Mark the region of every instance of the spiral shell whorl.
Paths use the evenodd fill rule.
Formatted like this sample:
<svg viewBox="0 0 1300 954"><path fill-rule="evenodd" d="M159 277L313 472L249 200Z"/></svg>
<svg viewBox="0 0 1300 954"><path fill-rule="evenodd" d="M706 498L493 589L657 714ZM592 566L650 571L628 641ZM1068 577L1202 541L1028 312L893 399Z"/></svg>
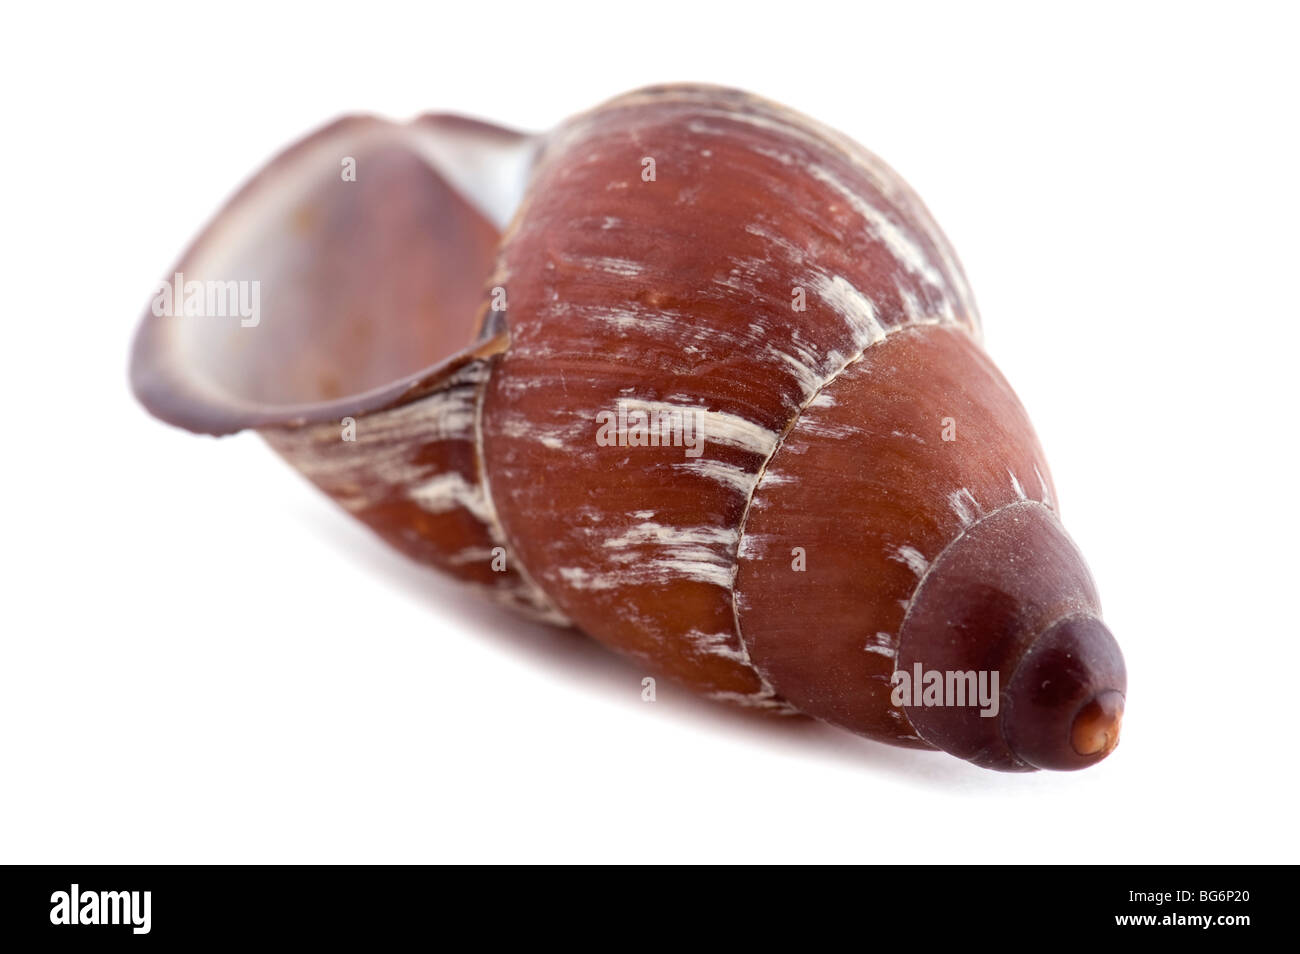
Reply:
<svg viewBox="0 0 1300 954"><path fill-rule="evenodd" d="M737 92L690 86L633 93L571 122L549 138L529 190L530 198L509 229L496 279L507 290L510 346L493 370L484 401L484 453L496 507L517 556L564 614L596 638L648 661L715 697L766 708L787 708L754 665L737 625L733 589L744 516L764 468L782 439L831 380L894 332L920 324L977 330L974 306L950 251L909 188L876 158L788 110ZM687 459L679 447L599 447L595 440L597 414L621 403L646 410L683 410L695 416L706 443L702 457ZM643 178L647 158L654 161L654 180Z"/></svg>

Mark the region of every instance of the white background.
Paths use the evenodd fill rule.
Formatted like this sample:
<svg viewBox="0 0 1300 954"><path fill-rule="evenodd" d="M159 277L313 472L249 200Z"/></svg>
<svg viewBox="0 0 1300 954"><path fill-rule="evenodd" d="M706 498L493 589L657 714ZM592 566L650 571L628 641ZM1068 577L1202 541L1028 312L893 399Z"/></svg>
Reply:
<svg viewBox="0 0 1300 954"><path fill-rule="evenodd" d="M1280 4L1015 6L829 3L668 4L388 5L368 2L277 11L265 3L8 11L0 55L5 100L3 210L3 579L0 661L0 862L483 861L1293 861L1297 858L1296 394L1298 201L1296 18ZM519 622L391 553L248 435L201 440L149 418L126 389L127 346L154 283L237 183L288 141L342 112L367 109L397 117L443 108L536 130L637 85L676 80L725 82L791 105L853 135L899 170L921 194L959 251L984 316L987 347L1027 405L1052 462L1066 523L1088 557L1130 671L1122 745L1102 765L1078 774L995 775L941 754L890 749L816 724L773 724L698 701L661 681L656 704L640 701L641 671L577 636Z"/></svg>

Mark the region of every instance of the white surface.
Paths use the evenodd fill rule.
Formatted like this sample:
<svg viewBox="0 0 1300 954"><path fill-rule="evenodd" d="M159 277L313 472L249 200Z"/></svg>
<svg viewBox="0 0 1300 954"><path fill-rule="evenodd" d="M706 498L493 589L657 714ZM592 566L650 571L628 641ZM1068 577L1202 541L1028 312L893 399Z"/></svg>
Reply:
<svg viewBox="0 0 1300 954"><path fill-rule="evenodd" d="M596 6L567 13L554 3L454 13L369 3L282 13L264 4L9 12L0 59L5 95L3 425L4 559L0 670L0 862L566 860L617 861L1297 861L1296 453L1297 233L1296 13L1280 5L1015 7L794 4ZM941 755L896 750L813 724L773 724L695 700L661 680L656 704L640 701L641 671L579 638L520 623L405 562L305 484L251 434L216 442L164 427L135 405L126 388L127 344L155 280L241 179L292 138L341 112L449 109L537 129L639 84L692 79L729 83L790 104L863 141L911 181L956 246L982 309L989 349L1028 407L1051 459L1067 525L1088 556L1131 674L1123 743L1105 764L1079 774L994 775Z"/></svg>

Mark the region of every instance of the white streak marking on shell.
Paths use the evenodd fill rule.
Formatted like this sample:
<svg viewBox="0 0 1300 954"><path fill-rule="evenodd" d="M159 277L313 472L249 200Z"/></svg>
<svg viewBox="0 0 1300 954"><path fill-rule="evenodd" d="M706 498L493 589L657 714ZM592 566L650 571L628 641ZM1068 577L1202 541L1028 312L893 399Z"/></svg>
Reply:
<svg viewBox="0 0 1300 954"><path fill-rule="evenodd" d="M870 639L864 647L865 651L881 655L891 659L896 657L896 650L894 646L894 638L891 633L879 632Z"/></svg>
<svg viewBox="0 0 1300 954"><path fill-rule="evenodd" d="M1054 505L1048 484L1036 465L1034 465L1034 472L1040 485L1042 497L1042 503L1054 509Z"/></svg>
<svg viewBox="0 0 1300 954"><path fill-rule="evenodd" d="M466 509L484 524L490 523L492 514L480 485L471 485L458 473L451 472L438 475L423 483L412 487L407 495L423 509L431 513L445 513L458 508Z"/></svg>
<svg viewBox="0 0 1300 954"><path fill-rule="evenodd" d="M783 251L789 260L796 264L801 264L805 259L806 254L805 250L796 245L788 239L769 229L761 222L757 222L746 225L745 232L763 239Z"/></svg>
<svg viewBox="0 0 1300 954"><path fill-rule="evenodd" d="M893 553L889 555L889 559L905 564L919 578L924 576L929 566L929 562L920 551L909 545L905 545L896 548Z"/></svg>
<svg viewBox="0 0 1300 954"><path fill-rule="evenodd" d="M543 307L544 314L569 320L582 320L610 326L621 332L637 332L693 341L700 344L731 348L740 346L742 338L693 321L688 315L672 309L643 306L633 302L626 302L614 307L608 306L576 305L564 302L557 302ZM533 356L549 355L537 345L520 352ZM687 345L683 350L696 346Z"/></svg>
<svg viewBox="0 0 1300 954"><path fill-rule="evenodd" d="M929 260L928 256L906 231L892 220L888 215L867 202L855 191L847 186L832 172L818 165L810 165L807 170L811 176L829 186L844 198L856 212L866 220L873 233L906 269L933 287L941 289L945 288L942 275Z"/></svg>
<svg viewBox="0 0 1300 954"><path fill-rule="evenodd" d="M749 559L760 558L766 555L768 545L768 541L764 535L746 533L740 540L738 548L738 556L742 559Z"/></svg>
<svg viewBox="0 0 1300 954"><path fill-rule="evenodd" d="M969 526L982 511L978 503L968 489L964 487L959 490L948 495L949 506L957 517L963 527Z"/></svg>
<svg viewBox="0 0 1300 954"><path fill-rule="evenodd" d="M579 590L602 591L632 586L663 583L678 579L687 579L727 588L731 586L735 570L729 558L715 556L712 562L695 559L653 559L638 563L629 563L612 570L594 573L583 567L560 567L557 574L571 588Z"/></svg>
<svg viewBox="0 0 1300 954"><path fill-rule="evenodd" d="M810 416L802 419L801 429L803 434L807 436L814 436L845 440L857 437L863 433L861 428L857 423L835 424L829 424Z"/></svg>
<svg viewBox="0 0 1300 954"><path fill-rule="evenodd" d="M478 547L467 547L447 557L447 562L452 565L463 565L478 562L488 562L493 556L492 548Z"/></svg>
<svg viewBox="0 0 1300 954"><path fill-rule="evenodd" d="M1008 474L1010 478L1014 492L1018 499L1023 500L1028 500L1022 486L1014 473L1008 468Z"/></svg>
<svg viewBox="0 0 1300 954"><path fill-rule="evenodd" d="M903 306L904 314L908 322L915 323L924 320L925 314L915 294L900 282L896 282L895 287L900 297Z"/></svg>
<svg viewBox="0 0 1300 954"><path fill-rule="evenodd" d="M702 458L688 463L674 464L674 469L690 472L730 487L743 495L749 495L758 477L756 471L732 464Z"/></svg>
<svg viewBox="0 0 1300 954"><path fill-rule="evenodd" d="M885 338L886 334L878 319L874 304L852 284L841 276L815 275L808 281L818 295L844 319L850 330L856 347L860 351ZM847 363L841 360L840 367Z"/></svg>
<svg viewBox="0 0 1300 954"><path fill-rule="evenodd" d="M818 393L826 376L826 365L841 366L845 363L844 357L837 352L833 352L823 359L800 347L797 354L792 354L769 345L766 351L787 365L788 369L798 384L805 400Z"/></svg>
<svg viewBox="0 0 1300 954"><path fill-rule="evenodd" d="M613 257L593 257L572 259L575 263L589 268L624 277L635 277L641 274L645 267L642 263L629 259Z"/></svg>
<svg viewBox="0 0 1300 954"><path fill-rule="evenodd" d="M613 588L617 581L605 581L597 578L589 571L582 567L559 567L557 571L560 578L572 588L582 590L593 590Z"/></svg>
<svg viewBox="0 0 1300 954"><path fill-rule="evenodd" d="M705 526L691 528L673 527L647 521L632 527L619 536L606 539L603 544L606 548L619 548L648 545L663 546L709 546L717 544L734 545L736 538L736 529Z"/></svg>
<svg viewBox="0 0 1300 954"><path fill-rule="evenodd" d="M703 633L698 630L692 630L685 634L685 638L700 652L707 655L714 655L748 665L750 661L748 655L744 651L731 647L736 640L735 634L730 632L720 633Z"/></svg>
<svg viewBox="0 0 1300 954"><path fill-rule="evenodd" d="M605 549L616 551L608 557L615 566L595 572L583 567L565 567L558 570L560 578L575 590L608 590L618 587L662 583L677 579L690 579L729 589L735 573L734 554L738 532L733 528L705 526L685 528L644 521L600 542Z"/></svg>
<svg viewBox="0 0 1300 954"><path fill-rule="evenodd" d="M580 439L592 429L588 422L583 421L570 425L542 425L520 414L510 413L503 416L499 426L503 435L515 439L532 440L552 450L562 450L572 447L574 441Z"/></svg>
<svg viewBox="0 0 1300 954"><path fill-rule="evenodd" d="M798 710L788 703L775 697L775 691L764 682L764 689L751 694L746 694L728 691L717 691L708 693L706 697L715 701L725 702L749 708L758 708L770 710L775 713L785 715L795 715L799 714Z"/></svg>
<svg viewBox="0 0 1300 954"><path fill-rule="evenodd" d="M779 438L777 433L761 425L736 415L685 404L627 399L623 403L629 412L642 411L653 415L678 412L691 415L697 438L702 436L707 444L714 443L738 448L766 456L773 451Z"/></svg>
<svg viewBox="0 0 1300 954"><path fill-rule="evenodd" d="M750 146L751 150L756 154L773 159L783 165L791 166L795 164L795 159L790 153L778 150L760 146Z"/></svg>

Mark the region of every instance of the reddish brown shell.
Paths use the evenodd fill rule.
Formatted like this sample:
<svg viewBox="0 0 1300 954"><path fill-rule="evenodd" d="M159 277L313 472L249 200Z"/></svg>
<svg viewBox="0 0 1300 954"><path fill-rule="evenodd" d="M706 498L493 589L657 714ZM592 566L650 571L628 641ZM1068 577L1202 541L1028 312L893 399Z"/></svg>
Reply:
<svg viewBox="0 0 1300 954"><path fill-rule="evenodd" d="M938 747L993 769L1081 768L1114 747L1125 687L1122 656L1102 623L1092 578L1059 522L1046 463L1022 406L979 345L979 320L965 279L947 242L907 184L863 148L795 112L734 90L686 86L645 89L605 104L538 140L447 116L401 126L354 119L321 132L273 163L212 226L181 263L200 277L222 278L218 264L265 262L277 306L259 339L222 326L200 333L144 322L132 371L138 394L157 415L194 429L220 433L252 425L314 482L401 550L544 619L567 623L714 698L777 713L803 712L892 744ZM507 167L533 155L526 193L502 236L474 190L475 169L504 157ZM925 694L897 695L914 666L916 675L987 675L992 696L981 705L932 706ZM368 193L343 193L319 179L319 156L361 147L383 173ZM268 183L289 184L297 202L252 203ZM339 418L355 417L355 441L339 440Z"/></svg>

